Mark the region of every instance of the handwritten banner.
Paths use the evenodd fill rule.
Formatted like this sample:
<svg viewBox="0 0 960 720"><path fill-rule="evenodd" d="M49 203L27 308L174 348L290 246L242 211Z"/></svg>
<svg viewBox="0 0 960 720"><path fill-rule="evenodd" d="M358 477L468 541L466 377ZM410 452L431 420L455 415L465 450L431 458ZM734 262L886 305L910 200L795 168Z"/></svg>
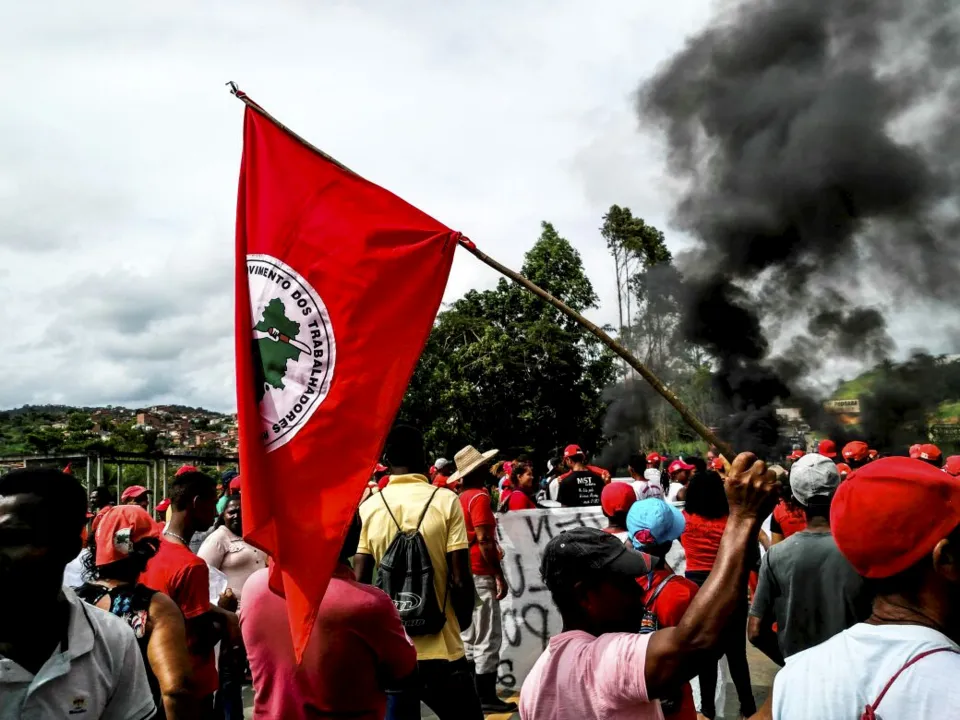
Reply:
<svg viewBox="0 0 960 720"><path fill-rule="evenodd" d="M498 517L498 538L504 552L503 565L510 591L501 604L503 639L498 676L498 683L506 689L518 691L541 653L545 650L551 637L561 632L562 620L540 575L540 563L543 550L552 538L571 528L586 526L602 529L609 523L599 507L511 511ZM679 542L675 542L666 559L675 572L682 575L685 569L685 554ZM723 707L725 682L729 676L724 659L718 684L717 707ZM694 681L694 694L699 699L698 687Z"/></svg>

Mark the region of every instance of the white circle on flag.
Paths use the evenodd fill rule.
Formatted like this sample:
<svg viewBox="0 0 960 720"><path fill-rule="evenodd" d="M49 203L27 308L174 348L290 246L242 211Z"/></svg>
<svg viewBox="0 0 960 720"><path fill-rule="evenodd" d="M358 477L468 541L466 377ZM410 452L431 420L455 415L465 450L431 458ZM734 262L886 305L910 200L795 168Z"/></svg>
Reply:
<svg viewBox="0 0 960 720"><path fill-rule="evenodd" d="M333 377L336 355L336 345L332 326L327 309L313 287L289 265L269 255L254 254L246 256L252 327L251 349L256 392L262 423L262 437L267 453L277 449L294 438L327 396Z"/></svg>

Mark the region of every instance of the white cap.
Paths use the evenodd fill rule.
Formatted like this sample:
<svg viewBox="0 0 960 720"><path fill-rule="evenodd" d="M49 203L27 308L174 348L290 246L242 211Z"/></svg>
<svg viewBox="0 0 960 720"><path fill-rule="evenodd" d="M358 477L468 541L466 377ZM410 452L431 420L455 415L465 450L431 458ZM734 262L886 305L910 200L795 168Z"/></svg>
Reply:
<svg viewBox="0 0 960 720"><path fill-rule="evenodd" d="M439 470L443 468L451 462L445 458L438 458L433 465L435 469Z"/></svg>
<svg viewBox="0 0 960 720"><path fill-rule="evenodd" d="M791 467L789 478L792 493L799 503L805 506L809 504L810 499L817 496L832 496L840 484L840 477L835 463L831 459L816 453L809 453L797 460Z"/></svg>

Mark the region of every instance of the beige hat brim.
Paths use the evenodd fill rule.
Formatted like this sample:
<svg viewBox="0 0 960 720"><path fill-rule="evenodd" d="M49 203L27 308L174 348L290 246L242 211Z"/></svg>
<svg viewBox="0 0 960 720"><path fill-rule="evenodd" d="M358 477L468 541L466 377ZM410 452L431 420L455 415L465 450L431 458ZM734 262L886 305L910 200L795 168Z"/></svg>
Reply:
<svg viewBox="0 0 960 720"><path fill-rule="evenodd" d="M481 454L479 458L464 469L459 469L450 476L447 481L448 484L462 479L489 461L497 455L499 451L498 449L492 449Z"/></svg>

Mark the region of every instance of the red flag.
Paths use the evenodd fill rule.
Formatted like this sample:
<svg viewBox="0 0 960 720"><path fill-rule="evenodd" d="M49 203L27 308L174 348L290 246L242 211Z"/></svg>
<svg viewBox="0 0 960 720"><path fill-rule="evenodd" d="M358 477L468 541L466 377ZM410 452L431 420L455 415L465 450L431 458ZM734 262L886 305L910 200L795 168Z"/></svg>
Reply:
<svg viewBox="0 0 960 720"><path fill-rule="evenodd" d="M396 196L336 164L251 107L246 108L236 230L236 356L240 463L244 536L271 556L281 571L273 576L281 581L298 662L309 637L319 605L337 561L346 527L354 514L436 316L457 245L457 234Z"/></svg>

